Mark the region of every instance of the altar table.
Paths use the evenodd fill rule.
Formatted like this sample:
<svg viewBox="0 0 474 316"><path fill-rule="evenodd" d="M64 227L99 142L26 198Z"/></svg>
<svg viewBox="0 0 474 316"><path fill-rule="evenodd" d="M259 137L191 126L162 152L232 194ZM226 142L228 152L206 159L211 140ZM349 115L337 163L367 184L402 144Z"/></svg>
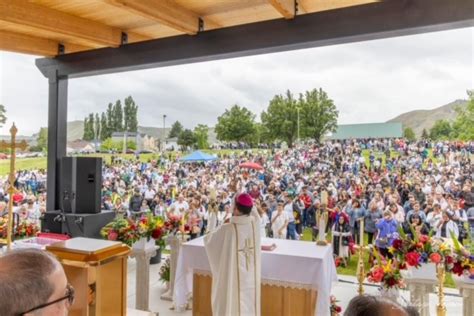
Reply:
<svg viewBox="0 0 474 316"><path fill-rule="evenodd" d="M333 282L337 282L337 274L332 253L332 246L318 246L313 242L263 238L262 245L270 245L274 243L278 246L273 252L262 251L262 270L261 274L262 282L261 302L262 306L262 316L270 315L285 315L293 309L291 313L295 314L295 307L306 311L309 303L316 316L329 316L330 295ZM177 307L185 306L194 289L199 293L194 294L193 315L210 315L205 310L209 310L211 275L208 259L205 251L203 237L200 237L182 245L177 264L174 292L174 302ZM280 306L281 310L275 310L275 306ZM285 301L292 306L285 306ZM277 302L278 299L284 303Z"/></svg>

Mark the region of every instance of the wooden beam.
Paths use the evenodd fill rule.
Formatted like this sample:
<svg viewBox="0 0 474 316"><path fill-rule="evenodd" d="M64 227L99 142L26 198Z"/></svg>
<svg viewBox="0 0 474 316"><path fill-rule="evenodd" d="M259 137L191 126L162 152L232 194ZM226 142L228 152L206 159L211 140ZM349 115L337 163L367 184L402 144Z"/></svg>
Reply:
<svg viewBox="0 0 474 316"><path fill-rule="evenodd" d="M268 0L269 4L270 4L286 19L293 19L295 16L295 0Z"/></svg>
<svg viewBox="0 0 474 316"><path fill-rule="evenodd" d="M156 21L169 27L190 35L195 35L199 30L199 16L193 12L179 6L172 1L166 0L154 1L132 0L103 0L106 2L113 5L118 6L124 9L152 20Z"/></svg>
<svg viewBox="0 0 474 316"><path fill-rule="evenodd" d="M23 0L0 0L0 21L21 25L25 25L40 30L44 30L62 35L73 37L92 44L98 44L106 46L117 47L121 45L121 30L93 21L68 14Z"/></svg>
<svg viewBox="0 0 474 316"><path fill-rule="evenodd" d="M385 1L364 5L301 15L290 21L277 19L203 32L196 36L177 36L126 45L116 49L105 48L61 56L51 59L45 58L36 60L37 67L47 77L56 72L59 78L75 78L143 69L153 68L270 53L387 38L468 27L474 27L474 15L472 0L412 0L408 2L402 1Z"/></svg>
<svg viewBox="0 0 474 316"><path fill-rule="evenodd" d="M52 40L30 36L22 34L5 31L0 30L0 50L43 56L51 57L58 56L59 42ZM82 51L91 49L89 47L73 44L63 43L65 50L64 54Z"/></svg>

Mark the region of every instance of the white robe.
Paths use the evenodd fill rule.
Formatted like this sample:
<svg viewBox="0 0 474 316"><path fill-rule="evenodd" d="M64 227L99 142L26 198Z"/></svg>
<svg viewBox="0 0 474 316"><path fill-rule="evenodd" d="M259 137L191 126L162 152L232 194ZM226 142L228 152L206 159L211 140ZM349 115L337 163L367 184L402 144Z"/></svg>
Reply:
<svg viewBox="0 0 474 316"><path fill-rule="evenodd" d="M260 228L258 215L253 212L251 216L233 216L229 223L221 225L217 230L205 236L204 242L213 277L211 302L214 316L260 316L261 256Z"/></svg>

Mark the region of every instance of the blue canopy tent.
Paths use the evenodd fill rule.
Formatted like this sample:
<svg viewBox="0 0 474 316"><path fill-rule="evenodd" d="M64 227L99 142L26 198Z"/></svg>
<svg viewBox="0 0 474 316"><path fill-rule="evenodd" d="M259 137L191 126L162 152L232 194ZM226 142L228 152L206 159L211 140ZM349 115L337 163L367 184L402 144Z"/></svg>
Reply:
<svg viewBox="0 0 474 316"><path fill-rule="evenodd" d="M180 159L181 162L188 162L211 161L217 159L217 158L211 155L210 155L198 150Z"/></svg>

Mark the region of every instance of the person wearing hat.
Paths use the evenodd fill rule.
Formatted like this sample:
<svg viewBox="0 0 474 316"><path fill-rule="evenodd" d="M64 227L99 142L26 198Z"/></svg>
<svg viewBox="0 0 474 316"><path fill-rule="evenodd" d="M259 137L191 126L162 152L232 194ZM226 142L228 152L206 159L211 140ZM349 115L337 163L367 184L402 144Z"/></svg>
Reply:
<svg viewBox="0 0 474 316"><path fill-rule="evenodd" d="M232 206L233 214L228 223L225 223L204 237L204 243L210 265L213 279L212 284L211 302L213 315L260 315L261 262L260 219L254 207L252 197L246 193L236 195Z"/></svg>

